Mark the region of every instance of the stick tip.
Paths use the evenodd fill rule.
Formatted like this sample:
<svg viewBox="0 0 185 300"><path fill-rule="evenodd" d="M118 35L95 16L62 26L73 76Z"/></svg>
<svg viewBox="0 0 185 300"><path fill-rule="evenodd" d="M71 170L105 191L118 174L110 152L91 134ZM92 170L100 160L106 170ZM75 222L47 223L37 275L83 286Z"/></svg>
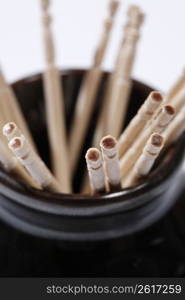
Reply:
<svg viewBox="0 0 185 300"><path fill-rule="evenodd" d="M100 146L101 146L106 149L110 149L115 148L115 147L117 143L116 139L112 136L111 135L107 135L109 136L106 136L101 139Z"/></svg>
<svg viewBox="0 0 185 300"><path fill-rule="evenodd" d="M162 102L163 101L163 97L161 93L157 91L152 91L150 95L151 95L152 99L157 102Z"/></svg>
<svg viewBox="0 0 185 300"><path fill-rule="evenodd" d="M23 142L21 137L16 137L12 139L9 143L10 150L11 149L15 150L21 147Z"/></svg>
<svg viewBox="0 0 185 300"><path fill-rule="evenodd" d="M50 1L51 0L41 0L41 4L43 9L47 9L49 7Z"/></svg>
<svg viewBox="0 0 185 300"><path fill-rule="evenodd" d="M151 140L151 144L157 147L161 147L163 143L164 139L160 134L156 133L154 133L153 135L152 133Z"/></svg>
<svg viewBox="0 0 185 300"><path fill-rule="evenodd" d="M86 159L94 162L98 161L100 157L100 151L98 149L94 148L92 148L88 149L88 150L85 157L86 157Z"/></svg>
<svg viewBox="0 0 185 300"><path fill-rule="evenodd" d="M121 3L117 0L111 0L110 3L110 8L111 14L115 14L120 4Z"/></svg>
<svg viewBox="0 0 185 300"><path fill-rule="evenodd" d="M164 108L165 112L170 115L174 115L175 113L175 108L173 106L169 105L165 105Z"/></svg>
<svg viewBox="0 0 185 300"><path fill-rule="evenodd" d="M14 122L10 122L6 124L5 124L3 128L3 135L8 136L12 134L13 132L17 127L17 126Z"/></svg>
<svg viewBox="0 0 185 300"><path fill-rule="evenodd" d="M137 19L139 24L142 24L144 21L145 16L143 12L141 10L139 6L135 5L130 5L128 9L127 16L128 14L128 17L132 19L132 18L136 19L135 18Z"/></svg>

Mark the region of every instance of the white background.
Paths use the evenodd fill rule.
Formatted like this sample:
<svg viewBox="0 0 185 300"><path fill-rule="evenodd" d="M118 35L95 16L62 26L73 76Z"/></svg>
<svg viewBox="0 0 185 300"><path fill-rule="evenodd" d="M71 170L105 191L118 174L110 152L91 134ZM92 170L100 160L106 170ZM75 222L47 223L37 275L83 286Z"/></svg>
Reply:
<svg viewBox="0 0 185 300"><path fill-rule="evenodd" d="M185 0L119 0L122 4L117 18L112 37L110 46L107 53L104 64L104 68L108 69L112 68L116 53L117 47L122 35L122 30L128 5L134 3L138 4L142 8L146 15L146 20L142 32L142 37L138 49L137 59L134 68L133 77L150 84L166 92L176 78L180 75L185 64ZM5 73L8 80L12 81L28 74L42 70L44 65L40 21L40 0L0 0L0 63ZM92 55L96 46L102 26L102 22L106 14L108 0L52 0L51 12L54 18L53 29L57 51L57 62L60 67L89 67L91 63Z"/></svg>

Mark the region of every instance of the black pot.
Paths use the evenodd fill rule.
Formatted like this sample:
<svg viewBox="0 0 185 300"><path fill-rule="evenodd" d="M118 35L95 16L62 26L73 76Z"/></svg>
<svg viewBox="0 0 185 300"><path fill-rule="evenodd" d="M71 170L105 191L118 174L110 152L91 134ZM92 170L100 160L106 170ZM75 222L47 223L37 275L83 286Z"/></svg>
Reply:
<svg viewBox="0 0 185 300"><path fill-rule="evenodd" d="M131 189L125 189L119 192L90 197L78 195L54 194L33 189L20 182L0 169L0 217L2 221L0 233L0 245L2 250L0 257L0 276L7 276L152 276L183 276L185 272L185 200L183 196L184 188L185 171L183 166L185 161L185 135L181 137L171 149L167 157L143 184ZM50 165L41 76L37 75L16 82L13 86L43 159ZM71 70L63 73L66 107L66 123L69 131L73 114L76 97L84 71L78 70ZM108 74L105 73L95 107L82 156L74 178L74 188L77 193L83 176L84 162L84 153L90 144L94 128ZM127 121L135 114L138 108L152 89L134 80Z"/></svg>

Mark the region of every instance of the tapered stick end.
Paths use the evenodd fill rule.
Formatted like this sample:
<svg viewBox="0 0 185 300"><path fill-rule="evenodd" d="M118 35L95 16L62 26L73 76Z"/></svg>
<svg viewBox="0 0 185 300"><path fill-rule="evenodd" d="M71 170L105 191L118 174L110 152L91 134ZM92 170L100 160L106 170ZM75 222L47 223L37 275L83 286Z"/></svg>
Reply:
<svg viewBox="0 0 185 300"><path fill-rule="evenodd" d="M116 13L120 4L120 2L116 0L111 0L110 3L110 12L111 16L114 16Z"/></svg>

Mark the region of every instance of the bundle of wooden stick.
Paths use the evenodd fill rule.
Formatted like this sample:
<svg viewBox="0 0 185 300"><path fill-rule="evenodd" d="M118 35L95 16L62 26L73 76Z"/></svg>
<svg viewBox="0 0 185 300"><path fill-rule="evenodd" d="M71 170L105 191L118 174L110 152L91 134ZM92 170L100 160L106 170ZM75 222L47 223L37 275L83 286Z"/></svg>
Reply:
<svg viewBox="0 0 185 300"><path fill-rule="evenodd" d="M83 191L88 189L87 179L89 178L91 194L113 192L139 184L145 180L153 168L156 160L164 149L177 140L185 129L185 71L178 79L169 91L164 95L157 91L151 92L148 97L125 129L121 132L124 124L132 86L132 72L141 29L144 19L144 15L140 8L132 5L128 10L126 23L115 63L114 70L109 76L102 101L92 143L92 148L88 149L85 157L87 165L88 174L84 183ZM51 154L53 174L39 156L35 145L13 90L6 81L1 69L0 72L0 125L2 129L0 136L0 161L3 168L33 188L46 190L50 192L65 193L72 193L72 180L84 143L103 75L102 65L108 46L117 11L119 7L119 2L115 0L110 0L107 17L103 25L103 31L93 59L92 67L85 73L77 99L69 136L67 136L65 124L63 88L58 68L55 63L55 50L51 28L50 0L41 0L41 5L44 48L46 66L43 75L44 90L46 107L46 116Z"/></svg>

